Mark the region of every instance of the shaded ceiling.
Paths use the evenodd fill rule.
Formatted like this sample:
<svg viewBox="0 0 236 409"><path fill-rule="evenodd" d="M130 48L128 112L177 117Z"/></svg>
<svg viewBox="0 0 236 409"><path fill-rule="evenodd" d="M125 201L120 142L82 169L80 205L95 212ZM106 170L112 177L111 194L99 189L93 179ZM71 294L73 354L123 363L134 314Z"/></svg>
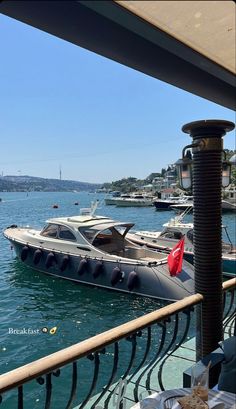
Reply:
<svg viewBox="0 0 236 409"><path fill-rule="evenodd" d="M14 1L2 0L0 4L0 12L6 15L33 26L80 46L185 90L231 109L236 109L235 92L236 85L235 74L235 3L231 1L135 1L131 0L75 1Z"/></svg>
<svg viewBox="0 0 236 409"><path fill-rule="evenodd" d="M167 33L219 65L235 74L235 3L231 1L131 1L117 0L118 3L148 22Z"/></svg>

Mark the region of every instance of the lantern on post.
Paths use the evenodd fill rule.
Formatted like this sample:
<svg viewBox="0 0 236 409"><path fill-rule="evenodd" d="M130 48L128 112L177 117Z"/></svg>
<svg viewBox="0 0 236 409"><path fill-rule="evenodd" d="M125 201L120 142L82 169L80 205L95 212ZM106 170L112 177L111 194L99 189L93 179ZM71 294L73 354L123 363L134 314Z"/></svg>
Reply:
<svg viewBox="0 0 236 409"><path fill-rule="evenodd" d="M231 182L231 162L225 159L222 163L222 187L224 188L228 186Z"/></svg>
<svg viewBox="0 0 236 409"><path fill-rule="evenodd" d="M191 151L186 149L191 148L198 148L200 150L204 148L205 143L204 138L197 143L186 146L183 150L182 154L182 158L178 160L175 164L177 168L177 171L180 185L183 190L188 190L192 188L192 169L193 163ZM226 153L223 149L222 151L225 157L222 163L222 188L228 187L231 182L231 162L226 159ZM185 153L186 150L186 155Z"/></svg>
<svg viewBox="0 0 236 409"><path fill-rule="evenodd" d="M191 189L192 185L192 165L191 152L187 150L187 154L177 161L175 165L176 165L179 179L180 186L185 190Z"/></svg>
<svg viewBox="0 0 236 409"><path fill-rule="evenodd" d="M190 135L194 142L184 148L182 154L182 159L175 164L179 167L179 177L180 183L183 189L189 189L192 185L193 199L194 248L195 292L203 295L204 299L202 304L197 306L196 327L196 359L198 360L210 353L218 347L218 342L222 340L223 336L223 306L222 283L222 262L221 258L222 250L221 227L221 210L222 184L225 188L230 182L230 165L226 160L222 161L223 143L223 136L228 132L233 130L235 126L232 122L220 120L203 120L186 124L182 127L182 131ZM191 160L190 155L185 153L188 148L192 149L193 160Z"/></svg>

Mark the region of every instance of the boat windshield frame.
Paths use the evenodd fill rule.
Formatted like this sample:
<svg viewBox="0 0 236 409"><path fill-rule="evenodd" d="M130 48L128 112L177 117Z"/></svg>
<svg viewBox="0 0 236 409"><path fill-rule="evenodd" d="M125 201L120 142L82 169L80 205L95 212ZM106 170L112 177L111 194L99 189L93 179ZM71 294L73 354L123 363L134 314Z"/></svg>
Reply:
<svg viewBox="0 0 236 409"><path fill-rule="evenodd" d="M69 226L65 224L54 223L50 223L50 222L46 224L40 232L40 236L53 239L67 241L73 242L77 242L78 241L76 236L75 234ZM43 234L50 226L56 226L56 235L54 236L47 235ZM61 228L66 228L73 238L66 238L60 237Z"/></svg>
<svg viewBox="0 0 236 409"><path fill-rule="evenodd" d="M119 235L124 239L129 230L135 225L132 223L104 223L102 224L90 226L80 226L78 229L83 238L91 244L93 244L98 235L102 233L107 230L110 230L112 234L112 229L114 229L116 234L119 236ZM122 233L116 228L121 227L125 229Z"/></svg>

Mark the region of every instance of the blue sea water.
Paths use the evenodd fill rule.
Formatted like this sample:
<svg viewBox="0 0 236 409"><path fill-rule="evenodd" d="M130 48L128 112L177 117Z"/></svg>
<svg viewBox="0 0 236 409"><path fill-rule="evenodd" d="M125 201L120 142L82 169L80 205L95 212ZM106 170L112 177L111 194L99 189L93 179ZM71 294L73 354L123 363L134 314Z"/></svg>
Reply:
<svg viewBox="0 0 236 409"><path fill-rule="evenodd" d="M131 295L126 295L91 287L87 287L60 279L48 276L28 268L16 259L8 241L0 234L0 241L0 374L4 373L25 364L78 342L163 306L164 302ZM42 228L48 218L63 216L69 216L79 214L79 207L89 207L92 200L100 199L100 203L96 213L108 216L118 220L135 223L135 229L152 230L161 230L164 223L174 216L174 212L157 212L154 207L140 208L117 208L113 206L105 206L103 202L103 195L85 192L73 193L68 192L64 193L37 192L7 193L0 193L0 226L2 231L9 225L14 224ZM44 334L40 331L36 335L24 334L11 334L11 329L21 329L25 328L37 331L44 327L52 328L58 327L55 335ZM229 233L234 242L235 236L235 216L227 213L223 218L223 223L227 225ZM11 409L11 404L2 402L1 408ZM52 208L52 204L59 204L57 209ZM74 202L79 202L79 206L75 206ZM34 395L34 402L38 401Z"/></svg>

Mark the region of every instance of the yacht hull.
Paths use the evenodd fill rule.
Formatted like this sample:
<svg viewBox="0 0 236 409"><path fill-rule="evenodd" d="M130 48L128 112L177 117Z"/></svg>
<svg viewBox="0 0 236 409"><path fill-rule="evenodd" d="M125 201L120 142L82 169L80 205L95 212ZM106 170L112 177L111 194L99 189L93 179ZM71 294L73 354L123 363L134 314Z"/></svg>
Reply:
<svg viewBox="0 0 236 409"><path fill-rule="evenodd" d="M151 200L126 200L122 201L118 201L116 204L117 207L144 207L153 206L153 204Z"/></svg>
<svg viewBox="0 0 236 409"><path fill-rule="evenodd" d="M13 246L17 256L27 266L47 274L80 283L133 294L172 301L181 299L194 293L193 267L189 263L184 262L182 271L176 278L169 275L167 262L143 264L136 262L130 263L120 259L106 259L104 256L100 258L67 252L59 251L54 248L47 248L16 240L7 229L4 233L5 237L10 241Z"/></svg>
<svg viewBox="0 0 236 409"><path fill-rule="evenodd" d="M156 210L162 211L169 210L170 210L170 206L176 203L174 202L175 203L171 202L159 201L154 201L153 204L155 206Z"/></svg>

